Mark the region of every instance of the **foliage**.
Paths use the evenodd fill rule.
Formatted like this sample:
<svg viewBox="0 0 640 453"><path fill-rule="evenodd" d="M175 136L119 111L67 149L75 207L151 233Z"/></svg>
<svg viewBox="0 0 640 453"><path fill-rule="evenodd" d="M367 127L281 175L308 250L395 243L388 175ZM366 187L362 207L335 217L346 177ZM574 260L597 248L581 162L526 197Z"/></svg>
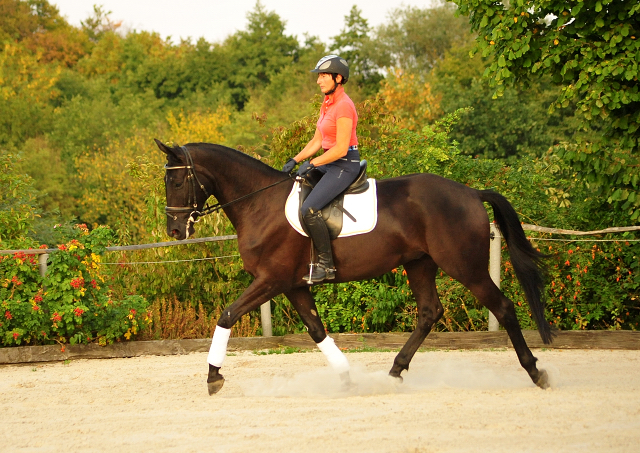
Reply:
<svg viewBox="0 0 640 453"><path fill-rule="evenodd" d="M18 156L0 151L0 248L9 249L32 245L32 241L28 239L35 219L38 215L38 207L32 178L28 175L17 172L16 168L21 160Z"/></svg>
<svg viewBox="0 0 640 453"><path fill-rule="evenodd" d="M409 73L396 69L387 76L382 85L381 94L385 99L387 107L393 112L401 127L411 130L421 129L426 125L433 122L440 115L440 96L432 94L431 85L422 81L415 74Z"/></svg>
<svg viewBox="0 0 640 453"><path fill-rule="evenodd" d="M439 60L443 58L446 52L453 47L461 46L473 39L465 20L456 16L454 7L450 4L442 3L432 8L422 8L412 7L398 8L391 11L389 17L389 23L381 25L376 31L375 41L376 55L376 63L381 67L401 68L406 71L424 74L431 70Z"/></svg>
<svg viewBox="0 0 640 453"><path fill-rule="evenodd" d="M146 300L140 296L130 295L120 300L114 299L108 285L108 277L100 263L106 245L112 238L112 232L106 228L98 228L89 233L84 225L80 225L77 230L78 237L65 244L57 246L59 250L51 255L48 271L44 277L40 277L37 257L20 252L10 256L2 256L0 262L0 303L4 314L0 322L0 343L4 346L27 344L70 344L94 342L104 345L125 339L129 340L148 327L151 320Z"/></svg>
<svg viewBox="0 0 640 453"><path fill-rule="evenodd" d="M365 92L369 95L373 95L378 91L380 83L384 78L374 61L374 56L377 49L375 44L371 38L371 29L366 19L362 17L362 12L355 4L351 9L349 15L345 16L345 26L339 35L333 37L331 46L332 52L338 54L349 62L351 84L355 83L362 87Z"/></svg>
<svg viewBox="0 0 640 453"><path fill-rule="evenodd" d="M497 4L490 0L457 0L461 13L469 16L473 30L477 32L476 51L482 52L483 56L494 55L493 59L485 74L496 88L495 96L502 94L507 84L547 75L556 83L562 85L562 91L549 109L566 108L573 104L585 127L605 127L601 142L587 142L577 149L562 153L592 190L596 190L616 206L624 205L631 220L637 220L640 215L640 183L637 168L640 164L638 146L640 135L640 119L636 113L640 104L638 61L640 53L637 24L640 11L638 3L629 1L595 0L577 2L571 5L559 0L548 1L535 7L524 1Z"/></svg>
<svg viewBox="0 0 640 453"><path fill-rule="evenodd" d="M463 116L453 130L451 137L459 142L462 154L490 158L511 158L510 161L525 156L542 156L550 147L559 143L572 141L578 129L575 119L567 110L557 110L552 114L548 114L546 106L553 101L560 91L545 80L533 82L529 87L506 87L502 96L492 100L493 90L483 76L486 60L477 54L471 59L468 54L471 45L446 51L444 58L437 63L429 78L434 94L439 97L441 110L445 113L450 113L460 108L471 107L474 113Z"/></svg>
<svg viewBox="0 0 640 453"><path fill-rule="evenodd" d="M152 339L175 339L208 338L212 337L219 318L223 309L219 306L211 313L207 313L200 301L196 308L190 305L186 306L176 298L168 301L163 298L155 301L151 307L153 315L153 322L146 335ZM247 337L256 336L259 329L258 319L247 316L243 316L232 328L231 336L236 337Z"/></svg>
<svg viewBox="0 0 640 453"><path fill-rule="evenodd" d="M547 319L551 325L563 330L604 329L626 329L637 330L640 319L640 271L638 262L639 245L624 240L619 242L601 243L570 243L546 246L543 251L552 255L549 270L547 292ZM523 296L513 284L515 278L508 257L503 257L504 271L502 290L515 302L521 326L531 326L531 314L523 305L524 301Z"/></svg>
<svg viewBox="0 0 640 453"><path fill-rule="evenodd" d="M15 145L29 137L46 130L52 109L49 101L56 98L58 93L54 86L61 70L43 63L40 55L34 54L20 44L0 43L2 50L0 54L0 145Z"/></svg>
<svg viewBox="0 0 640 453"><path fill-rule="evenodd" d="M224 141L224 137L222 134L222 128L229 123L229 110L222 108L217 111L191 112L186 114L182 111L176 116L171 110L166 117L170 127L172 140L177 143L200 142L219 143Z"/></svg>
<svg viewBox="0 0 640 453"><path fill-rule="evenodd" d="M45 63L56 61L65 66L72 66L88 51L89 41L85 33L69 25L59 14L57 8L46 1L40 0L1 0L0 5L0 43L9 42L18 42L34 54L39 54L39 58Z"/></svg>
<svg viewBox="0 0 640 453"><path fill-rule="evenodd" d="M254 10L246 14L249 22L246 30L239 31L225 40L233 70L229 75L228 82L234 101L238 108L242 110L249 97L249 90L253 89L262 88L269 84L271 77L281 71L296 60L299 45L295 37L284 35L285 24L275 12L267 12L262 4L258 0Z"/></svg>

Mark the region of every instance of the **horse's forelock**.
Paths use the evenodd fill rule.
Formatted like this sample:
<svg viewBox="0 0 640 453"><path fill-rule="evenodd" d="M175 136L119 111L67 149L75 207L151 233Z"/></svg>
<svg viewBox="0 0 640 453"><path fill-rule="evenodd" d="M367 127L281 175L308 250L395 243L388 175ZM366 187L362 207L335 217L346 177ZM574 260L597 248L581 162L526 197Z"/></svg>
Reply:
<svg viewBox="0 0 640 453"><path fill-rule="evenodd" d="M167 155L167 161L169 166L173 166L182 165L184 158L184 154L179 145L177 145L168 148L170 152Z"/></svg>

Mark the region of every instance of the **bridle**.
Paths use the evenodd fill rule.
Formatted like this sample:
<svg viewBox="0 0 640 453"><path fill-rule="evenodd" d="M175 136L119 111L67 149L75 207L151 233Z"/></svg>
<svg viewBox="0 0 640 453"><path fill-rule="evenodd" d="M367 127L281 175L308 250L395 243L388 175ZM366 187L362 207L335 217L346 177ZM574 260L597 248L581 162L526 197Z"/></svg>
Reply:
<svg viewBox="0 0 640 453"><path fill-rule="evenodd" d="M189 217L186 223L186 237L188 240L189 234L189 227L199 221L199 217L213 213L222 209L225 207L249 197L274 186L290 180L291 176L250 193L224 204L217 203L213 205L206 204L201 211L197 209L197 201L196 192L198 187L205 193L205 201L209 199L210 195L195 173L195 166L191 155L185 145L180 147L186 158L187 165L179 166L164 166L165 171L183 169L187 169L187 182L189 192L187 206L181 207L177 207L165 206L165 214L176 222L178 213L189 213Z"/></svg>
<svg viewBox="0 0 640 453"><path fill-rule="evenodd" d="M186 232L187 238L189 235L189 229L192 224L198 222L198 217L204 215L203 212L197 210L196 184L204 193L207 200L210 195L203 184L199 180L194 170L195 168L192 157L187 148L183 146L179 148L183 151L185 156L187 165L179 166L169 166L165 164L165 171L173 170L186 169L187 171L188 199L187 206L181 207L177 207L165 206L165 214L174 220L177 220L177 214L182 213L190 213L189 217L187 221ZM203 210L204 212L210 207L207 205Z"/></svg>

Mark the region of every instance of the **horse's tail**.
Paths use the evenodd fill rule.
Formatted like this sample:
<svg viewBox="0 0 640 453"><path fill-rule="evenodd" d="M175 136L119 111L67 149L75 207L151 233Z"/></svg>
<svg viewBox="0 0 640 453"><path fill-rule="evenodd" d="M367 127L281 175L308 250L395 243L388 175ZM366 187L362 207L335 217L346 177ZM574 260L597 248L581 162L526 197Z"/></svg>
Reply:
<svg viewBox="0 0 640 453"><path fill-rule="evenodd" d="M534 249L527 239L516 212L504 196L490 190L479 191L481 200L490 204L493 210L495 220L507 244L516 276L523 288L541 337L545 344L551 343L552 335L550 327L545 318L544 309L544 302L541 297L544 289L544 281L543 276L545 268L543 260L547 256Z"/></svg>

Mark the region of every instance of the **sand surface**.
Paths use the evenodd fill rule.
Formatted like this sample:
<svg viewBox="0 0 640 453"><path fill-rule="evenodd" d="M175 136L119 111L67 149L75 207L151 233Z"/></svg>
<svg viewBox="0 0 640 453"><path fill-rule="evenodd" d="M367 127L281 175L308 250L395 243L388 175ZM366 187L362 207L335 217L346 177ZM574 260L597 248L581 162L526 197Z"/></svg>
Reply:
<svg viewBox="0 0 640 453"><path fill-rule="evenodd" d="M206 388L206 354L102 360L81 360L65 363L0 367L0 452L434 452L640 452L640 351L578 350L533 351L551 377L552 388L544 391L534 386L519 365L513 350L493 351L438 351L418 353L400 385L386 376L396 353L348 353L355 385L346 391L337 376L327 367L324 356L318 352L261 356L247 351L228 356L222 371L227 380L220 393L209 398Z"/></svg>

